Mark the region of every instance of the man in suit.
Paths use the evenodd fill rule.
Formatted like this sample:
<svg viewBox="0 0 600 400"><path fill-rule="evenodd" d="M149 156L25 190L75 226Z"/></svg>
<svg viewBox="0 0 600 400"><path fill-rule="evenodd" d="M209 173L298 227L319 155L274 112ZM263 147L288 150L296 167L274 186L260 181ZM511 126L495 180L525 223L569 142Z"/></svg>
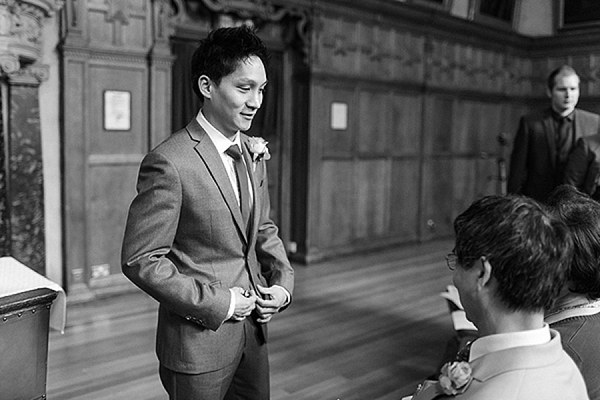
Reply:
<svg viewBox="0 0 600 400"><path fill-rule="evenodd" d="M480 399L493 400L566 399L588 399L584 381L574 362L562 348L559 333L544 323L544 313L558 296L565 278L572 252L572 244L566 225L553 216L534 200L524 196L489 196L479 199L455 219L454 226L456 235L454 251L447 256L448 267L453 271L453 282L457 289L467 317L478 329L480 336L471 343L469 351L461 352L462 361L452 362L444 367L438 381L427 381L415 395L413 400L431 399L439 395L447 399L455 395L457 400Z"/></svg>
<svg viewBox="0 0 600 400"><path fill-rule="evenodd" d="M122 248L122 271L129 279L159 302L156 349L160 365L159 376L171 399L183 400L244 399L269 399L269 369L267 349L267 321L290 304L293 288L293 271L275 225L269 217L270 208L265 161L270 157L265 142L242 133L250 128L253 118L261 105L267 79L266 69L267 53L265 45L249 27L218 28L201 41L192 59L192 87L203 103L202 108L186 127L172 135L146 155L140 166L136 195L130 207Z"/></svg>
<svg viewBox="0 0 600 400"><path fill-rule="evenodd" d="M600 125L600 116L596 114L575 108L579 99L579 86L580 80L574 69L569 66L561 66L550 73L547 83L547 94L551 101L551 107L522 117L513 143L507 187L509 193L522 194L544 202L552 190L562 182L567 159L577 141L581 137L598 133Z"/></svg>

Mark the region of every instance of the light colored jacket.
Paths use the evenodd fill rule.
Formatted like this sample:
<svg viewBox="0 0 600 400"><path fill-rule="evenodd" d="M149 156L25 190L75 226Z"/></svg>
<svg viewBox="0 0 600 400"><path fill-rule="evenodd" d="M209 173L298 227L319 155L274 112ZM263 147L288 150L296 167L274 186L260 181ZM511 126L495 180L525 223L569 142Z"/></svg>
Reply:
<svg viewBox="0 0 600 400"><path fill-rule="evenodd" d="M551 329L551 341L542 345L518 347L488 354L471 361L473 381L468 389L462 394L454 397L455 400L563 400L587 400L588 396L583 378L574 362L562 348L559 332Z"/></svg>

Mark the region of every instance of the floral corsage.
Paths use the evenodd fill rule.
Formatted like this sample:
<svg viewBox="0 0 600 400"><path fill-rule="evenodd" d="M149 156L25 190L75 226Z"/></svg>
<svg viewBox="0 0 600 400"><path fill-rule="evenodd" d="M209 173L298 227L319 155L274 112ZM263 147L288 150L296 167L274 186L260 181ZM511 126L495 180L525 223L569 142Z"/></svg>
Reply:
<svg viewBox="0 0 600 400"><path fill-rule="evenodd" d="M261 159L268 160L271 158L267 145L269 143L261 137L249 137L248 141L249 148L251 152L253 162L257 162L261 160Z"/></svg>
<svg viewBox="0 0 600 400"><path fill-rule="evenodd" d="M442 368L438 381L426 380L423 384L419 385L416 391L412 397L408 397L405 399L420 400L428 400L437 398L439 396L454 396L465 392L473 380L471 367L469 363L464 360L459 362L450 362L445 364Z"/></svg>
<svg viewBox="0 0 600 400"><path fill-rule="evenodd" d="M468 387L474 378L471 376L472 370L470 364L464 360L459 362L453 362L447 363L442 367L440 376L439 377L439 385L446 395L456 395L464 392Z"/></svg>

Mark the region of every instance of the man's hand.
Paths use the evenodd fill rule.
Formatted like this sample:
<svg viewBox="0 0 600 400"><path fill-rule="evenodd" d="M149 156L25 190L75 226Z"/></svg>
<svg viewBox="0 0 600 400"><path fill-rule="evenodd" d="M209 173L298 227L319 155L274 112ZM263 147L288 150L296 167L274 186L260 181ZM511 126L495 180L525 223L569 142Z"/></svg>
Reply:
<svg viewBox="0 0 600 400"><path fill-rule="evenodd" d="M269 322L273 315L278 312L281 307L285 304L287 297L282 288L274 287L267 288L257 285L258 290L262 295L263 299L257 297L256 304L257 304L256 308L258 315L257 321L260 323L265 323Z"/></svg>
<svg viewBox="0 0 600 400"><path fill-rule="evenodd" d="M233 290L235 297L235 305L234 312L231 318L238 321L241 321L248 317L255 308L257 299L256 295L254 291L247 291L239 287L235 287L231 289Z"/></svg>

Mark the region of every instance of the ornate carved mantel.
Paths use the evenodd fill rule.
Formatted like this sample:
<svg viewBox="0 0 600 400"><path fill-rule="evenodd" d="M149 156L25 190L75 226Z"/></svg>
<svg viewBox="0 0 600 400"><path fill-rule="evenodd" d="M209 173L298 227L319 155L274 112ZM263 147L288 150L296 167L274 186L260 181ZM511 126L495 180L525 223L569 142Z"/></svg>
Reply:
<svg viewBox="0 0 600 400"><path fill-rule="evenodd" d="M308 29L310 18L310 10L308 6L302 6L300 2L292 2L277 0L202 0L198 1L186 0L172 0L173 15L171 20L174 25L184 26L190 23L197 23L198 14L206 12L215 16L212 28L244 24L249 24L258 28L267 23L280 22L285 18L293 18L295 27L295 35L288 34L283 40L288 44L297 39L307 62L310 54L310 43Z"/></svg>
<svg viewBox="0 0 600 400"><path fill-rule="evenodd" d="M40 273L45 273L45 250L43 200L43 184L38 89L40 84L48 78L49 67L40 63L42 52L42 24L46 18L53 17L63 4L62 0L0 0L0 103L1 107L0 144L0 255L11 255Z"/></svg>

